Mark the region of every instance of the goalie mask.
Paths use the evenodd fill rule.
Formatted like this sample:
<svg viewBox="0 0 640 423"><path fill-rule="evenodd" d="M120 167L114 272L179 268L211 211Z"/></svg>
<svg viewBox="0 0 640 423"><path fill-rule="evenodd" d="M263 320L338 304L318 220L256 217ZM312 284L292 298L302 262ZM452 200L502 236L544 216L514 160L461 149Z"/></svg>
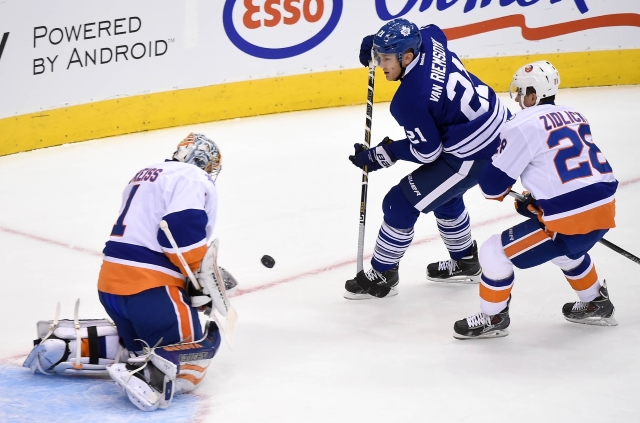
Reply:
<svg viewBox="0 0 640 423"><path fill-rule="evenodd" d="M221 154L217 145L203 134L198 134L190 133L185 139L178 144L177 149L171 158L184 163L192 164L207 172L212 178L215 181L221 170Z"/></svg>
<svg viewBox="0 0 640 423"><path fill-rule="evenodd" d="M526 94L527 87L534 87L537 97L535 105L538 105L541 99L548 98L557 94L560 81L559 73L555 67L548 61L537 61L523 66L517 70L510 85L509 90L511 98L520 94L520 103L523 108L526 108L523 103L523 98Z"/></svg>

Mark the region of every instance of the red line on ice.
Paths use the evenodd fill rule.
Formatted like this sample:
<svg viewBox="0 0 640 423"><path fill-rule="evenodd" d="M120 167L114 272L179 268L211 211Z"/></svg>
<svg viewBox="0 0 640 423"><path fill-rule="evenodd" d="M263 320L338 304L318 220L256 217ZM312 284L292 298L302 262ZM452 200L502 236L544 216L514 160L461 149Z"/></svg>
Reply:
<svg viewBox="0 0 640 423"><path fill-rule="evenodd" d="M260 285L248 288L239 288L231 297L236 297L260 291L305 277L317 275L325 272L334 270L347 265L352 265L357 261L354 259L348 259L336 263L314 269ZM96 256L102 256L102 253L89 249L75 246L62 242L31 234L13 229L2 227L0 225L0 231L10 233L53 245L62 247ZM477 227L488 225L514 216L513 213L503 215L482 221L473 226ZM412 241L412 245L418 245L437 240L441 237L438 234ZM621 188L640 182L640 176L620 183ZM367 254L364 259L369 259L372 254Z"/></svg>
<svg viewBox="0 0 640 423"><path fill-rule="evenodd" d="M231 296L236 297L263 290L298 279L303 277L316 275L327 271L331 271L344 266L356 264L357 259L348 259L334 264L318 268L295 275L261 285L256 286L244 289L240 288ZM488 225L514 216L512 212L508 214L482 221L474 226L476 227ZM418 240L414 240L410 245L418 245L423 244L440 239L440 235L436 234ZM372 254L366 254L363 259L367 259L371 258Z"/></svg>
<svg viewBox="0 0 640 423"><path fill-rule="evenodd" d="M62 242L50 239L40 236L31 234L13 229L8 228L4 227L0 227L0 231L12 234L21 236L35 240L45 243L54 245L59 246L70 249L75 251L82 252L101 257L103 253L89 249L75 246Z"/></svg>
<svg viewBox="0 0 640 423"><path fill-rule="evenodd" d="M243 289L238 287L237 291L230 297L236 297L260 291L308 276L317 275L327 271L331 271L344 266L356 264L356 259L349 259L330 265L318 268L261 285ZM475 227L480 227L492 224L514 216L513 212L490 219L485 220L473 225ZM432 235L418 240L414 240L411 245L417 245L426 243L440 239L439 233L436 235ZM621 181L620 186L626 186L634 184L640 181L640 177L622 182ZM372 254L364 255L365 260L371 258Z"/></svg>

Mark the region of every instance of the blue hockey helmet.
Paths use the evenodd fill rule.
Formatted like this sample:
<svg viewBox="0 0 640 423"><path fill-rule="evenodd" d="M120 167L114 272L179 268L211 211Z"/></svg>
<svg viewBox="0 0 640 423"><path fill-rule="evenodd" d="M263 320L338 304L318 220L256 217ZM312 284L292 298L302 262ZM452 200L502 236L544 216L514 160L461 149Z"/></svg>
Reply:
<svg viewBox="0 0 640 423"><path fill-rule="evenodd" d="M378 66L380 62L379 54L396 54L399 62L402 63L405 54L409 49L413 49L414 55L418 55L422 42L422 38L419 27L406 19L398 18L386 23L375 35L373 41L373 47L372 52L374 61Z"/></svg>

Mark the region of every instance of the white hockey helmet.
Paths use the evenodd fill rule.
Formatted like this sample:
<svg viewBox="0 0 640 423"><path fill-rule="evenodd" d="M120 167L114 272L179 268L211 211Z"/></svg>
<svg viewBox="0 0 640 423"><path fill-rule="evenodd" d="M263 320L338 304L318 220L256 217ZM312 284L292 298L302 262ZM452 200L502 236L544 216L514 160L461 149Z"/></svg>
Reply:
<svg viewBox="0 0 640 423"><path fill-rule="evenodd" d="M556 68L549 61L537 61L525 65L518 69L514 76L509 89L510 96L513 98L514 94L522 96L520 102L523 108L522 99L526 94L527 87L533 87L537 95L536 106L542 99L557 95L560 82L560 77Z"/></svg>
<svg viewBox="0 0 640 423"><path fill-rule="evenodd" d="M195 165L210 174L215 181L221 170L221 154L217 145L203 134L191 133L178 144L177 148L172 157L174 159L181 162Z"/></svg>

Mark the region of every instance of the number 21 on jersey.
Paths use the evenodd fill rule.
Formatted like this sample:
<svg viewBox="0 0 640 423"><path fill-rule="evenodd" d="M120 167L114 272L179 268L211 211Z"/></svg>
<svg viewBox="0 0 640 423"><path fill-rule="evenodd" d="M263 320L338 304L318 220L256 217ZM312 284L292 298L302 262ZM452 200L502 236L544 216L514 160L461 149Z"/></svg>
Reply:
<svg viewBox="0 0 640 423"><path fill-rule="evenodd" d="M466 70L461 62L453 56L452 62L460 72L450 72L446 88L449 100L453 100L457 95L456 87L459 85L463 88L460 100L460 110L470 122L488 111L490 105L488 100L489 94L489 88L485 85L474 86ZM474 110L472 104L477 104L478 108Z"/></svg>

